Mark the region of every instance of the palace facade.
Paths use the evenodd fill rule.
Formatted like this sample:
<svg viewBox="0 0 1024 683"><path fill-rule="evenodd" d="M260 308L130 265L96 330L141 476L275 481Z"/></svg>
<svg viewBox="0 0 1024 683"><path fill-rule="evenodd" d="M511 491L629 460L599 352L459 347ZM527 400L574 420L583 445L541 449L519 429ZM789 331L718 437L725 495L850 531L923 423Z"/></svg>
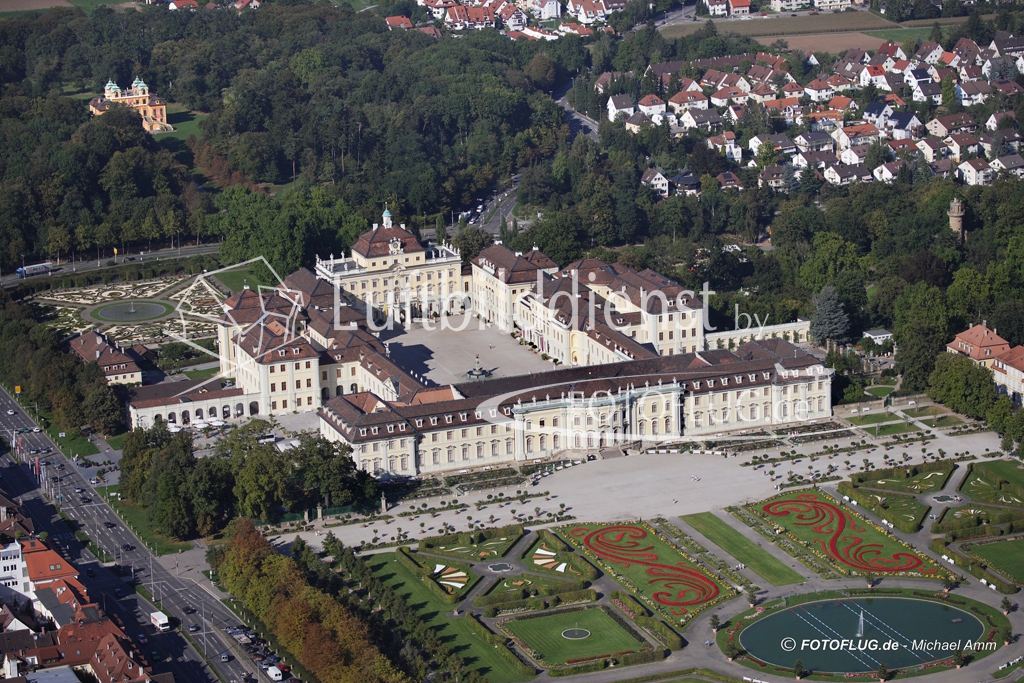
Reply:
<svg viewBox="0 0 1024 683"><path fill-rule="evenodd" d="M148 86L141 78L136 78L131 87L123 91L111 80L106 84L103 95L92 99L89 104L90 112L94 115L98 116L107 112L112 105L117 104L135 109L141 116L144 129L152 133L163 132L171 132L175 129L167 122L166 103L161 97L150 93Z"/></svg>

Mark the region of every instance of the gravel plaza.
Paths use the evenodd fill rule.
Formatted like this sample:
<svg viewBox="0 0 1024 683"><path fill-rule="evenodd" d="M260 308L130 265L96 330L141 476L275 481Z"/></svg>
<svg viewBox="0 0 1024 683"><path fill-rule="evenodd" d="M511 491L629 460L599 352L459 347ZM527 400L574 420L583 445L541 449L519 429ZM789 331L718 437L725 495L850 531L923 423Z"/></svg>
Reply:
<svg viewBox="0 0 1024 683"><path fill-rule="evenodd" d="M470 381L466 374L476 366L475 356L479 354L481 367L496 377L519 375L552 370L555 366L549 361L542 360L540 355L521 345L508 334L470 315L452 316L443 322L433 322L428 325L420 323L410 326L409 330L382 334L382 339L388 343L391 356L396 362L414 373L439 385L456 384Z"/></svg>

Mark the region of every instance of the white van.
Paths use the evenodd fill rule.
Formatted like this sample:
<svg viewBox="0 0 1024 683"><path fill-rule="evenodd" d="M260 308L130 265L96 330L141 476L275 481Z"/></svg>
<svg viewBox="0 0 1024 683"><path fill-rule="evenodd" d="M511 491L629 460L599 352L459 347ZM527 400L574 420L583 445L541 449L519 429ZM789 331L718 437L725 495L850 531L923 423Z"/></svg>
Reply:
<svg viewBox="0 0 1024 683"><path fill-rule="evenodd" d="M284 678L284 674L279 668L275 666L270 666L266 671L268 677L273 681L282 681Z"/></svg>

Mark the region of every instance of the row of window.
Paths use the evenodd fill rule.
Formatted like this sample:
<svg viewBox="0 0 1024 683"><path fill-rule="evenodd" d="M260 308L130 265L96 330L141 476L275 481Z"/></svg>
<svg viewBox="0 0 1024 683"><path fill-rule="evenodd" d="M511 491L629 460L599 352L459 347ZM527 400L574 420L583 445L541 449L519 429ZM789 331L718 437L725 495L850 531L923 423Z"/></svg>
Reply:
<svg viewBox="0 0 1024 683"><path fill-rule="evenodd" d="M288 399L283 399L281 402L281 410L287 410L289 404ZM313 396L307 396L305 400L305 406L313 406ZM303 405L302 397L298 397L295 402L295 408L297 409ZM278 401L271 401L271 409L276 411L278 408Z"/></svg>
<svg viewBox="0 0 1024 683"><path fill-rule="evenodd" d="M281 387L281 391L284 392L288 390L287 382L282 381L280 385ZM295 380L295 389L298 390L302 388L302 380ZM277 383L270 383L270 391L273 392L277 391ZM311 378L307 378L305 381L306 388L312 388Z"/></svg>
<svg viewBox="0 0 1024 683"><path fill-rule="evenodd" d="M793 402L792 414L797 415L802 411L811 411L816 409L818 413L825 409L824 397L819 397L816 401L808 400L804 406L798 405L802 402ZM729 407L723 407L721 411L720 420L718 411L713 409L708 412L709 424L729 423L732 412ZM751 405L747 407L734 409L737 420L743 421L745 411L749 420L758 420L758 405ZM762 405L761 412L762 418L767 419L771 417L771 402L766 402ZM699 411L694 414L693 421L695 427L703 427L704 413ZM789 403L780 403L780 415L784 418L789 416L791 411ZM641 425L641 435L643 434Z"/></svg>
<svg viewBox="0 0 1024 683"><path fill-rule="evenodd" d="M282 373L286 372L287 364L279 364L279 371ZM302 369L300 362L294 362L294 370L298 370ZM306 360L305 363L305 369L311 369L311 361ZM269 373L275 373L275 366L270 364L269 369ZM285 351L281 350L279 354L283 355Z"/></svg>

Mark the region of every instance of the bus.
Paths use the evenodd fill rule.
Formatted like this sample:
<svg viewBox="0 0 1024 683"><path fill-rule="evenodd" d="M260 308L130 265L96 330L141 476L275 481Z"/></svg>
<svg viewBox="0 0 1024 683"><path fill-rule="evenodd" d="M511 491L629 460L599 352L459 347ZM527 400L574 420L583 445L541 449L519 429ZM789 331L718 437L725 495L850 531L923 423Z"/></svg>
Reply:
<svg viewBox="0 0 1024 683"><path fill-rule="evenodd" d="M42 263L23 267L16 268L17 277L23 279L37 275L51 272L53 268L53 264L50 262L46 262Z"/></svg>

